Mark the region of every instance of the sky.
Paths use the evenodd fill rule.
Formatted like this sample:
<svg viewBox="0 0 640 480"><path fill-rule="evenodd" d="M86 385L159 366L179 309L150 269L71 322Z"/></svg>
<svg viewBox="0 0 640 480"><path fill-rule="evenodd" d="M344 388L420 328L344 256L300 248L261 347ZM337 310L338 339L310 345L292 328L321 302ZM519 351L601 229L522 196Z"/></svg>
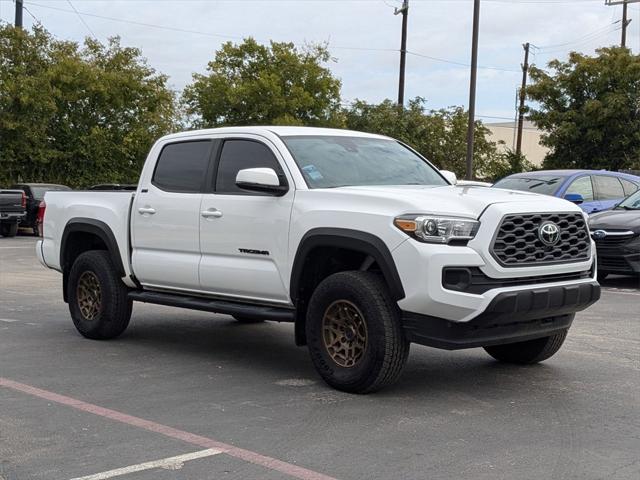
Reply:
<svg viewBox="0 0 640 480"><path fill-rule="evenodd" d="M38 21L58 38L81 42L87 35L103 41L112 36L119 35L124 45L139 47L151 66L169 76L170 87L180 90L189 83L194 72L202 73L222 43L251 36L260 42L289 41L301 46L316 42L327 43L333 59L328 66L342 82L343 102L359 99L371 102L397 98L401 16L394 16L394 8L402 4L397 0L25 0L24 25L28 28ZM542 67L552 58L565 58L571 50L592 54L596 48L620 43L622 6L606 6L604 0L481 0L477 107L478 117L488 123L514 119L516 92L521 82L522 43L533 43L531 62ZM421 96L426 99L428 108L438 109L456 105L468 107L473 0L409 0L408 36L405 99ZM628 45L634 53L640 53L640 2L629 5ZM14 0L0 0L0 21L14 22Z"/></svg>

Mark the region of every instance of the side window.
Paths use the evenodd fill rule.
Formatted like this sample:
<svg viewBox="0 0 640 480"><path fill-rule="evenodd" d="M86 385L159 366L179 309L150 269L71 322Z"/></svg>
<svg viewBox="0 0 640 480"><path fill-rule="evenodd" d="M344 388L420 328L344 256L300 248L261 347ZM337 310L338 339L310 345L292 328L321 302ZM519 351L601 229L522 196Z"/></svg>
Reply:
<svg viewBox="0 0 640 480"><path fill-rule="evenodd" d="M626 196L628 196L636 192L639 188L636 184L630 181L624 179L620 179L621 183L622 183L625 195Z"/></svg>
<svg viewBox="0 0 640 480"><path fill-rule="evenodd" d="M206 139L205 141L192 141L168 144L162 149L153 174L152 183L159 188L167 191L189 193L201 193L209 162L212 142Z"/></svg>
<svg viewBox="0 0 640 480"><path fill-rule="evenodd" d="M610 200L623 198L625 195L621 184L617 177L610 176L598 175L594 177L598 200Z"/></svg>
<svg viewBox="0 0 640 480"><path fill-rule="evenodd" d="M252 168L271 168L276 172L283 182L284 174L276 158L270 149L265 145L256 141L236 139L231 139L224 142L220 157L217 173L215 188L216 193L223 193L253 195L259 194L243 190L236 186L235 182L238 171L243 169Z"/></svg>
<svg viewBox="0 0 640 480"><path fill-rule="evenodd" d="M573 181L565 193L565 195L570 194L580 194L583 198L585 202L589 202L594 200L594 196L592 182L590 176L583 176Z"/></svg>

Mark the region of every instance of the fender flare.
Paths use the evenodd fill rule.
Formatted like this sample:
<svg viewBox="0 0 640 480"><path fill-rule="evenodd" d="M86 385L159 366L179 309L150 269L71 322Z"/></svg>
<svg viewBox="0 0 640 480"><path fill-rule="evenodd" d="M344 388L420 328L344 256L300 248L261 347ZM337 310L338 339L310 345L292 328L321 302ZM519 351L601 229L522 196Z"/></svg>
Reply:
<svg viewBox="0 0 640 480"><path fill-rule="evenodd" d="M65 254L67 241L71 233L78 232L89 233L94 235L101 239L106 246L117 272L121 276L125 276L125 270L122 261L117 241L110 227L105 223L101 221L89 218L76 217L69 220L66 225L62 235L60 253L60 264L63 270L66 264Z"/></svg>
<svg viewBox="0 0 640 480"><path fill-rule="evenodd" d="M300 241L293 264L290 285L290 296L295 305L298 299L298 287L301 282L306 259L311 251L317 247L336 247L359 251L371 256L377 263L389 287L392 298L397 301L405 297L404 289L393 258L386 244L378 237L373 234L356 230L337 228L316 228L307 232Z"/></svg>

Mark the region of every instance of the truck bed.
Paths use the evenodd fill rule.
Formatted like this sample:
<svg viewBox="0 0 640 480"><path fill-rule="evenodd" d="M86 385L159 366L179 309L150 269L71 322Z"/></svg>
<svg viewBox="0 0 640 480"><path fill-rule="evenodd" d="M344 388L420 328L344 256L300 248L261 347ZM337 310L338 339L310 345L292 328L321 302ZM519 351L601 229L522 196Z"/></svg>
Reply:
<svg viewBox="0 0 640 480"><path fill-rule="evenodd" d="M128 191L51 191L46 193L45 200L47 207L44 223L44 236L42 244L42 257L49 267L57 270L61 270L59 249L62 243L65 227L70 224L81 219L85 222L101 222L105 224L113 231L117 245L129 246L129 224L131 204L135 193ZM121 258L127 278L131 274L130 261L128 254L128 248L119 248Z"/></svg>

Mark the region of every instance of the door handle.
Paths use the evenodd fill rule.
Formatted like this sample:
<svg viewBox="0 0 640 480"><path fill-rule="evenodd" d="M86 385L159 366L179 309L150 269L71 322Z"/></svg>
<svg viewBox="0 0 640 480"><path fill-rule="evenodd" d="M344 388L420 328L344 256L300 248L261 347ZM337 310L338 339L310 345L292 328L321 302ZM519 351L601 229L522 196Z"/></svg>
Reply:
<svg viewBox="0 0 640 480"><path fill-rule="evenodd" d="M223 216L222 212L216 209L210 209L201 212L201 216L205 218L219 218Z"/></svg>
<svg viewBox="0 0 640 480"><path fill-rule="evenodd" d="M154 208L148 207L142 207L138 209L138 211L139 213L144 215L145 214L149 214L151 215L156 213L156 211Z"/></svg>

